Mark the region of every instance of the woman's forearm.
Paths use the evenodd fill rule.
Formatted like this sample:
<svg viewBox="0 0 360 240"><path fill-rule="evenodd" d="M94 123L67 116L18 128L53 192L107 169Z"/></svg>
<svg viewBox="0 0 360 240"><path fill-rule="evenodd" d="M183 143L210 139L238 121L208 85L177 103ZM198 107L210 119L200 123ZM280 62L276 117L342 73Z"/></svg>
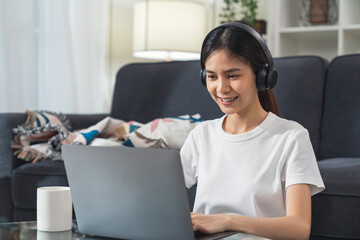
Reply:
<svg viewBox="0 0 360 240"><path fill-rule="evenodd" d="M309 238L311 227L311 198L309 185L305 184L294 184L296 185L289 186L286 191L286 216L282 217L272 218L249 217L240 215L220 214L210 215L194 213L190 216L192 216L193 227L195 231L201 231L207 233L213 233L221 231L239 231L260 236L271 239L284 239L288 240L293 239L297 239L301 240Z"/></svg>
<svg viewBox="0 0 360 240"><path fill-rule="evenodd" d="M301 218L289 216L276 218L257 218L235 215L225 215L226 221L227 230L232 230L239 231L260 236L267 238L274 239L284 239L288 240L293 239L308 239L310 234L311 226L308 222L301 219Z"/></svg>

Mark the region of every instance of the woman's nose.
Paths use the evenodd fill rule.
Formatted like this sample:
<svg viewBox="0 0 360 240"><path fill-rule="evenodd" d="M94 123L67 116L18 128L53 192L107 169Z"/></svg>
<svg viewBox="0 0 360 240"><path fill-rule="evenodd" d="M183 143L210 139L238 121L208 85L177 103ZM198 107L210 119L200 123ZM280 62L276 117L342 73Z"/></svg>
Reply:
<svg viewBox="0 0 360 240"><path fill-rule="evenodd" d="M222 77L220 77L218 82L217 91L220 93L224 93L229 91L230 89L230 85L228 80Z"/></svg>

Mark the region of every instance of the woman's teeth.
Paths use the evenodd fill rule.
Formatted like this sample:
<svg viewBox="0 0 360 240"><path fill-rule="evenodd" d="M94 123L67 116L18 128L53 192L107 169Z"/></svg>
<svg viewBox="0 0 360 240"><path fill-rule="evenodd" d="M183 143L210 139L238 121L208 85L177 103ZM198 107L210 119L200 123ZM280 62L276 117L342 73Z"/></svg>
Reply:
<svg viewBox="0 0 360 240"><path fill-rule="evenodd" d="M237 96L233 98L219 98L223 101L226 102L230 102L236 99L237 97Z"/></svg>

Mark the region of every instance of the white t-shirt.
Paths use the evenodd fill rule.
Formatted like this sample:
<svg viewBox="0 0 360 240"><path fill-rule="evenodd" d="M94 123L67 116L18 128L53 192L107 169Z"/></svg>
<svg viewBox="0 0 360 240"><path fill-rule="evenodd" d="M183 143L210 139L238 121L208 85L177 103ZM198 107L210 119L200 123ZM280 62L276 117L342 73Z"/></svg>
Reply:
<svg viewBox="0 0 360 240"><path fill-rule="evenodd" d="M296 122L283 119L270 112L264 121L254 129L248 132L240 134L228 134L222 128L222 124L226 115L218 119L203 122L191 131L180 152L186 186L189 188L197 183L197 189L193 212L208 214L215 214L219 213L234 214L256 217L277 217L286 215L285 200L287 187L294 184L301 183L310 184L311 194L313 195L323 190L324 186L309 137L308 131Z"/></svg>

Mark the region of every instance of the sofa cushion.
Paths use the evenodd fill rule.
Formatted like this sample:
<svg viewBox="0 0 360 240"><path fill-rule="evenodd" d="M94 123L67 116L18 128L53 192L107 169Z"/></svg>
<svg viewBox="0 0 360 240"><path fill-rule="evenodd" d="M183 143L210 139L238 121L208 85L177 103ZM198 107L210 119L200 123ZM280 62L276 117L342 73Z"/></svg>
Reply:
<svg viewBox="0 0 360 240"><path fill-rule="evenodd" d="M343 237L356 237L360 238L360 183L360 158L334 158L332 159L323 160L318 162L319 167L326 189L312 198L312 233L317 235Z"/></svg>
<svg viewBox="0 0 360 240"><path fill-rule="evenodd" d="M297 121L309 131L310 137L316 156L318 156L320 140L320 126L323 108L323 99L326 70L328 63L325 59L314 56L303 56L299 57L292 57L274 58L274 64L278 72L278 82L274 89L275 96L279 107L281 117L291 120Z"/></svg>
<svg viewBox="0 0 360 240"><path fill-rule="evenodd" d="M61 161L56 161L46 160L34 164L28 163L22 165L13 171L12 184L12 194L14 207L18 208L29 209L36 209L36 196L38 187L47 186L68 186L68 183L65 170L64 163Z"/></svg>
<svg viewBox="0 0 360 240"><path fill-rule="evenodd" d="M113 98L111 114L112 117L127 121L134 120L142 123L146 123L156 118L169 117L175 117L187 114L193 115L199 113L205 120L217 118L223 115L216 103L211 98L205 87L201 85L200 76L200 61L175 61L173 62L151 63L139 63L127 65L120 69L117 75Z"/></svg>
<svg viewBox="0 0 360 240"><path fill-rule="evenodd" d="M348 195L360 197L360 158L335 158L319 161L318 164L321 174L326 186L324 193L329 194L333 194Z"/></svg>
<svg viewBox="0 0 360 240"><path fill-rule="evenodd" d="M360 97L360 54L356 54L337 57L330 63L327 74L327 81L325 93L324 111L321 134L320 158L324 159L340 157L360 157L360 113L359 109Z"/></svg>

